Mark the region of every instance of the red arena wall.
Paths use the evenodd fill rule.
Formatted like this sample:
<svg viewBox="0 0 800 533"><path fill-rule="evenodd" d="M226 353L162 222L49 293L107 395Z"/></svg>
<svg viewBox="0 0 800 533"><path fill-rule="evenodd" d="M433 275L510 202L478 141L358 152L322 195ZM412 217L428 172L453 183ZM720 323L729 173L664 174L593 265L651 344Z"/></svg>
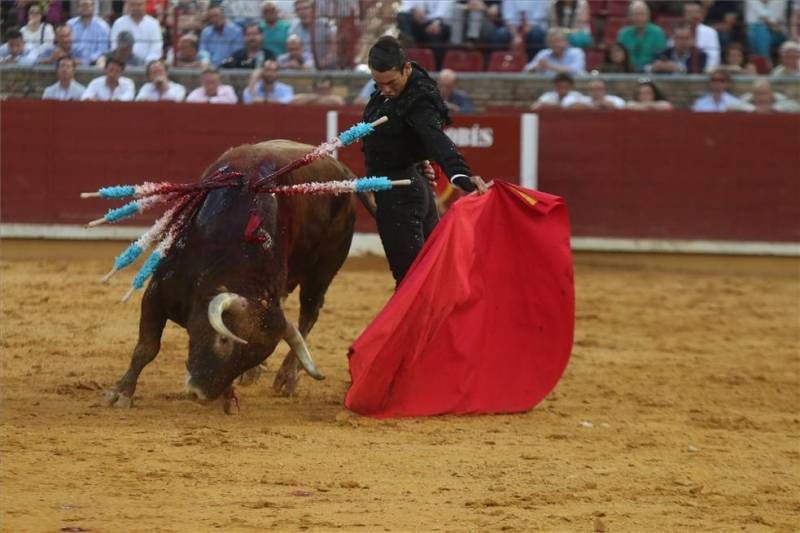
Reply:
<svg viewBox="0 0 800 533"><path fill-rule="evenodd" d="M575 236L780 242L800 242L800 117L787 115L648 113L547 112L539 115L539 189L563 196L569 205L573 232ZM274 105L242 106L154 103L96 103L13 100L0 103L1 128L0 147L0 214L4 223L82 224L102 214L110 206L102 200L79 200L79 193L108 185L165 180L191 182L229 146L281 137L316 144L325 139L326 109ZM485 177L520 181L520 116L517 112L458 117L451 132L475 172ZM358 145L340 151L340 158L359 176L364 172ZM340 109L339 126L341 130L361 118L357 109ZM374 227L362 211L358 230L371 231Z"/></svg>

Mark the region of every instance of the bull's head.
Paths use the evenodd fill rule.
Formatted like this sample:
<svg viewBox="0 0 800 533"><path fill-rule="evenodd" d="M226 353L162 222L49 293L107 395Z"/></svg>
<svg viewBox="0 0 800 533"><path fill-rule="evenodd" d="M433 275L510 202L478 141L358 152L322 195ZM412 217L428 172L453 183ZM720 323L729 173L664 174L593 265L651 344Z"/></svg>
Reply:
<svg viewBox="0 0 800 533"><path fill-rule="evenodd" d="M188 392L200 400L213 400L228 390L236 378L246 371L262 363L282 338L289 344L303 367L313 378L320 379L324 378L316 368L305 342L292 323L286 320L278 301L253 300L232 292L222 292L209 299L205 313L193 313L187 328L190 336L187 387Z"/></svg>

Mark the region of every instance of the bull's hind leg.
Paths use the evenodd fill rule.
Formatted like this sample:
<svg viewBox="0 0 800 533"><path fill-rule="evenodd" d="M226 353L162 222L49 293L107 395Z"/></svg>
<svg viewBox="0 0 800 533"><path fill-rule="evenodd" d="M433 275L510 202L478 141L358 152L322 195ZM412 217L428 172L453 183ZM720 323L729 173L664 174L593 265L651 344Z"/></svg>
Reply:
<svg viewBox="0 0 800 533"><path fill-rule="evenodd" d="M159 302L155 296L155 292L148 289L142 301L138 341L133 353L128 369L115 386L108 394L106 400L107 405L126 408L131 406L139 375L146 365L154 359L160 350L161 337L166 323L166 316Z"/></svg>

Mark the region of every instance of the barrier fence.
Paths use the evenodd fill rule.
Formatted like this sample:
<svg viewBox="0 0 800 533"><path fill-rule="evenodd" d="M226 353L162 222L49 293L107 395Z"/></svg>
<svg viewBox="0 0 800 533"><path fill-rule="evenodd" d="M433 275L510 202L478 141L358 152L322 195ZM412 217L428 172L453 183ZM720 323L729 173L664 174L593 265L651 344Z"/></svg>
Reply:
<svg viewBox="0 0 800 533"><path fill-rule="evenodd" d="M530 117L514 112L457 117L449 131L475 172L485 177L519 182L524 165L528 176L538 175L538 189L563 196L568 203L575 242L591 248L799 254L800 250L800 194L798 137L800 118L786 115L713 114L617 112L538 113L538 140L525 141L531 130ZM327 128L342 130L360 119L360 109L340 107L333 128L327 108L268 105L247 107L197 104L57 102L11 100L0 102L1 133L0 235L26 237L45 235L87 238L128 236L125 232L82 230L79 225L99 216L110 206L99 200L80 200L78 193L113 184L166 180L193 182L225 149L235 145L276 138L291 139L316 145L327 137ZM359 176L364 173L359 145L340 150L339 157ZM362 210L356 227L359 232L374 233L374 224ZM527 164L523 159L527 142L530 149Z"/></svg>

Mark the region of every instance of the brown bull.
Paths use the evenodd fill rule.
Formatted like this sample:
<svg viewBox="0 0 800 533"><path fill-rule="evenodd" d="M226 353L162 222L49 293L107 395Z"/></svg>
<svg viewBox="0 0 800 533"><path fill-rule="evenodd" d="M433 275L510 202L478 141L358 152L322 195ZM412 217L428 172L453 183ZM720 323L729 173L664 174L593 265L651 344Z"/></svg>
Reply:
<svg viewBox="0 0 800 533"><path fill-rule="evenodd" d="M142 299L138 341L128 369L108 396L109 405L130 406L139 375L145 366L156 357L166 320L171 320L188 330L189 342L187 391L199 400L212 400L223 394L232 399L234 379L263 362L284 338L292 348L284 360L273 385L278 392L291 393L297 386L299 363L314 377L321 379L304 342L317 319L328 287L347 256L353 233L355 213L351 195L331 196L286 196L251 192L249 182L307 153L312 147L288 141L276 140L229 149L206 171L201 181L225 166L244 175L238 184L210 192L155 273ZM352 173L336 160L326 158L279 178L279 184L353 179ZM299 331L284 315L281 301L299 285L300 304ZM243 237L252 212L263 221L255 234L261 240Z"/></svg>

